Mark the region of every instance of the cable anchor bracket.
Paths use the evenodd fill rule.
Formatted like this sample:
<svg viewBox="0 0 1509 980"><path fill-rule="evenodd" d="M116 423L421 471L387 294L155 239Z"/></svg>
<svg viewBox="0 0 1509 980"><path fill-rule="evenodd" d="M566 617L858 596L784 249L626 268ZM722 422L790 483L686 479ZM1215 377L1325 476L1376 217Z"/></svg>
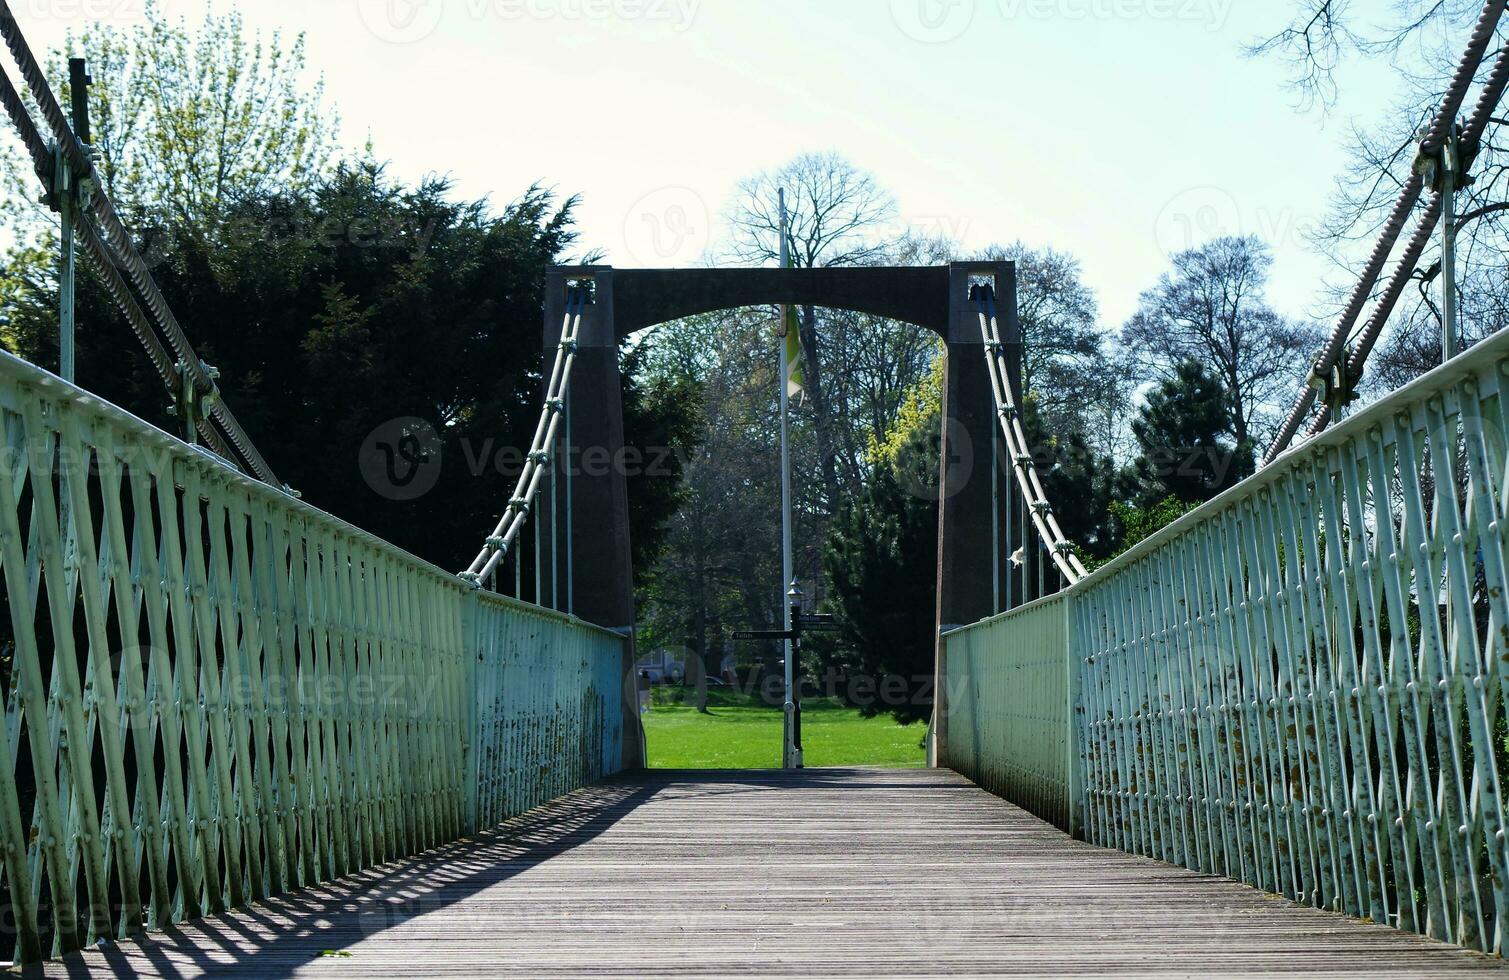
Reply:
<svg viewBox="0 0 1509 980"><path fill-rule="evenodd" d="M1354 371L1352 367L1352 350L1348 346L1328 369L1322 365L1316 365L1312 371L1309 383L1318 393L1318 398L1335 415L1339 415L1345 408L1358 400L1358 388L1365 373L1360 368Z"/></svg>

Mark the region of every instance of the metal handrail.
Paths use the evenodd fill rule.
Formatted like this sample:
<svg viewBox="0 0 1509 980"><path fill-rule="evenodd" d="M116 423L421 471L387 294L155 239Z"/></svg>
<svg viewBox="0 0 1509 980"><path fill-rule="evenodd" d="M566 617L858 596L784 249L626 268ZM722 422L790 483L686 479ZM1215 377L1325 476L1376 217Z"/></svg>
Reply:
<svg viewBox="0 0 1509 980"><path fill-rule="evenodd" d="M1002 793L1050 816L1065 803L1086 840L1243 881L1290 898L1500 955L1509 921L1509 807L1499 769L1505 753L1493 722L1509 705L1509 541L1509 334L1499 334L1352 416L1142 542L1046 602L947 634L941 690L950 722L939 761L997 778ZM1070 757L1055 763L1041 691L1063 689ZM1061 608L1065 614L1063 640L1046 652L1047 627ZM1033 770L1011 760L1044 759Z"/></svg>

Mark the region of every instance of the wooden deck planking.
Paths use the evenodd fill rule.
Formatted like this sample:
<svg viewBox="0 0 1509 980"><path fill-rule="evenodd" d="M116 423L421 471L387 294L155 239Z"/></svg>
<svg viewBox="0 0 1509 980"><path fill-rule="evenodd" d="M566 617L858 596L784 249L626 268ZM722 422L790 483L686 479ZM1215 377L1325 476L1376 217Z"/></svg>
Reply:
<svg viewBox="0 0 1509 980"><path fill-rule="evenodd" d="M947 771L809 770L804 773L651 773L643 779L586 789L481 836L329 885L46 964L48 977L403 977L909 976L1234 976L1441 977L1509 971L1503 962L1374 925L1291 904L1232 882L1083 844Z"/></svg>

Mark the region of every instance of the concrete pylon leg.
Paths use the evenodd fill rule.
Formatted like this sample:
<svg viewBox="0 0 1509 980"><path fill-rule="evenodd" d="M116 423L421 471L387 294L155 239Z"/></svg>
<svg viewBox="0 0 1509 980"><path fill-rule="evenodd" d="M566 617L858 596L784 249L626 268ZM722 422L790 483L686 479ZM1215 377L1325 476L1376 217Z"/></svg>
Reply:
<svg viewBox="0 0 1509 980"><path fill-rule="evenodd" d="M996 311L1014 385L1020 391L1020 330L1017 322L1015 268L1011 263L954 263L950 269L949 324L943 397L939 497L939 544L937 578L937 623L939 634L936 661L932 755L937 765L947 765L947 671L942 631L972 623L993 614L992 565L998 555L992 539L994 533L991 467L999 464L993 456L992 430L998 423L979 319L985 304L969 300L971 280L989 279L994 287ZM1017 493L1008 473L1000 482L1003 505L1011 507Z"/></svg>
<svg viewBox="0 0 1509 980"><path fill-rule="evenodd" d="M567 394L572 411L568 445L565 429L553 455L565 510L566 467L570 467L569 544L571 582L566 581L568 562L558 561L557 595L571 598L571 612L585 621L622 633L626 638L620 689L624 721L622 765L627 771L642 767L643 739L639 716L634 640L635 614L619 353L613 318L612 270L603 267L555 268L547 274L545 309L545 348L548 360L560 340L567 306L567 290L573 284L590 282L594 300L585 307L574 367Z"/></svg>

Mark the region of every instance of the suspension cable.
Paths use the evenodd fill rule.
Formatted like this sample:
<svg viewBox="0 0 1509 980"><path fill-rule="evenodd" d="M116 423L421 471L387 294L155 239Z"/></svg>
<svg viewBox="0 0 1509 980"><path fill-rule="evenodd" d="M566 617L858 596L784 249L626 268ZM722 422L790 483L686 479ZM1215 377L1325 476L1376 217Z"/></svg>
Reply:
<svg viewBox="0 0 1509 980"><path fill-rule="evenodd" d="M1429 203L1373 313L1360 333L1348 361L1347 370L1353 376L1359 376L1391 313L1416 270L1444 208L1444 195L1436 191ZM1463 128L1460 143L1470 154L1475 152L1495 108L1509 85L1509 46L1501 50L1490 71L1471 116ZM1309 436L1317 435L1328 426L1332 418L1331 406L1323 406L1308 432Z"/></svg>
<svg viewBox="0 0 1509 980"><path fill-rule="evenodd" d="M1287 448L1315 404L1318 383L1325 382L1339 365L1351 379L1359 376L1366 353L1361 342L1349 358L1346 345L1400 235L1425 188L1423 175L1414 171L1406 181L1355 286L1337 324L1315 364L1310 378L1264 457L1264 466L1273 461ZM1456 122L1457 114L1478 71L1505 8L1506 0L1489 0L1484 5L1465 50L1435 116L1420 143L1420 156L1438 153ZM1436 194L1426 209L1406 252L1406 281L1440 214L1440 197ZM1362 333L1369 351L1404 286L1393 288L1400 275L1397 270L1378 306ZM1489 91L1486 87L1473 118L1480 136L1498 96L1486 101ZM1329 406L1324 406L1312 433L1324 428L1330 416ZM1497 93L1502 95L1502 80Z"/></svg>
<svg viewBox="0 0 1509 980"><path fill-rule="evenodd" d="M525 527L545 473L553 458L553 452L564 411L565 400L578 348L578 339L586 302L586 290L573 289L568 296L567 306L552 371L545 392L544 404L526 461L504 514L474 561L460 577L478 588L505 558L521 530Z"/></svg>
<svg viewBox="0 0 1509 980"><path fill-rule="evenodd" d="M1088 574L1072 544L1065 535L1047 499L1022 422L1020 404L1013 394L993 299L986 298L986 308L979 315L981 332L998 422L1012 460L1012 469L1027 505L1030 518L1043 544L1066 581L1073 585Z"/></svg>
<svg viewBox="0 0 1509 980"><path fill-rule="evenodd" d="M211 449L263 481L279 487L276 476L222 399L211 369L200 359L168 305L102 185L88 149L77 138L25 38L7 0L0 0L0 31L41 114L78 183L91 181L94 187L88 197L89 210L77 209L73 220L87 254L169 390L180 400L189 386L206 413L192 421ZM0 100L16 128L44 186L50 191L53 155L10 77L0 68ZM126 283L127 277L146 306L144 313Z"/></svg>

